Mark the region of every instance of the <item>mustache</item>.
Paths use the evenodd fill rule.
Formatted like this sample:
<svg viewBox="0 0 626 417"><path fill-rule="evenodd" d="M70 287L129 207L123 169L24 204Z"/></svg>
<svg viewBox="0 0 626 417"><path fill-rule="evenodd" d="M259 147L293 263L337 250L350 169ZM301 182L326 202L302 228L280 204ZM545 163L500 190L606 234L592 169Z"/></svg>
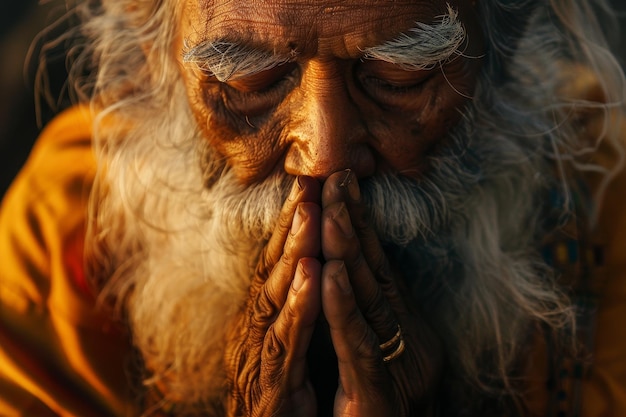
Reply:
<svg viewBox="0 0 626 417"><path fill-rule="evenodd" d="M363 202L368 212L369 220L382 242L405 246L418 238L425 238L437 234L440 228L447 223L445 219L447 214L446 192L440 189L432 182L426 179L420 181L393 174L380 174L358 180ZM213 207L212 215L220 217L233 236L240 232L257 242L269 239L276 225L282 206L288 195L296 178L287 174L279 172L259 183L247 187L241 186L232 187L233 181L219 181L214 184L214 190L220 197L220 204ZM230 184L231 190L220 189L223 184ZM223 244L229 244L226 239Z"/></svg>

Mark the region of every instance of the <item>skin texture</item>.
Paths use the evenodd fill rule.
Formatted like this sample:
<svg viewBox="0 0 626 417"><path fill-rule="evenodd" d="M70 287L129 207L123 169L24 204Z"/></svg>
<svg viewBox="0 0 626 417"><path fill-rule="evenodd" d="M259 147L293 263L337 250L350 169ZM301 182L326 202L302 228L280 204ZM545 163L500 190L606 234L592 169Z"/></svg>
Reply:
<svg viewBox="0 0 626 417"><path fill-rule="evenodd" d="M469 42L464 46L464 55L431 70L407 71L389 63L361 59L363 48L379 45L414 27L416 22L432 23L446 11L446 1L282 1L253 2L237 1L187 2L179 47L212 39L226 39L253 47L297 56L293 61L249 77L221 82L180 62L194 114L208 141L225 159L242 183L252 184L279 170L299 177L284 205L276 230L264 249L251 284L249 299L228 336L225 360L229 386L227 404L228 416L306 416L327 415L344 416L408 416L432 414L444 360L440 344L422 318L418 307L403 298L402 279L389 263L377 235L370 226L361 199L357 179L389 170L416 179L425 168L425 157L432 148L440 144L472 91L480 60L464 56L480 56L482 43L470 1L450 1L467 30ZM385 363L379 344L392 338L400 324L406 349L398 358ZM311 363L311 352L326 349L333 354L327 363ZM323 386L332 386L333 396L324 395Z"/></svg>
<svg viewBox="0 0 626 417"><path fill-rule="evenodd" d="M192 108L200 126L215 149L227 159L240 180L245 183L260 181L276 170L283 170L292 175L307 175L323 180L334 172L351 168L359 178L390 170L418 178L424 168L425 156L441 139L459 117L459 109L472 93L482 51L482 40L473 9L465 0L445 2L440 0L418 1L290 1L276 0L265 2L233 1L200 2L190 1L185 9L178 51L184 50L183 42L192 46L206 40L224 39L286 56L296 54L296 60L289 65L276 67L255 76L224 83L181 64ZM459 17L466 27L469 43L463 47L463 55L429 71L406 71L390 63L361 59L363 48L380 45L415 27L416 21L431 24L447 12L447 3L459 10Z"/></svg>
<svg viewBox="0 0 626 417"><path fill-rule="evenodd" d="M334 416L401 416L428 415L433 407L432 400L438 385L443 360L440 344L415 307L402 298L397 276L391 268L373 230L369 227L354 173L348 170L334 174L325 182L320 195L320 183L311 177L299 177L285 205L276 230L264 251L251 287L250 298L237 326L233 326L228 343L231 348L226 353L227 372L230 377L229 415L264 416L318 416L318 399L307 373L308 364L306 354L318 315L322 312L327 321L333 348L337 356L339 383L333 404ZM385 364L378 344L391 338L400 324L407 348L397 359ZM326 261L323 266L318 259L320 249Z"/></svg>

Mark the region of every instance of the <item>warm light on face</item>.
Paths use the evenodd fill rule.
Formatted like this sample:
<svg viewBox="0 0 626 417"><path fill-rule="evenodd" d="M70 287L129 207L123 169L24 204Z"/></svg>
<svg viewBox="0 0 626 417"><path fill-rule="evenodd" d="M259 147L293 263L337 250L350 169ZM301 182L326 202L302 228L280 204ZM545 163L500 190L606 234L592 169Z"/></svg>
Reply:
<svg viewBox="0 0 626 417"><path fill-rule="evenodd" d="M257 182L278 171L324 178L336 171L351 168L360 177L389 171L415 177L424 169L425 154L440 141L459 118L459 111L472 93L482 51L481 37L470 2L412 1L393 2L393 7L375 2L350 1L333 8L325 7L324 2L285 2L276 0L251 7L244 2L237 1L218 3L212 10L203 10L191 1L187 6L180 46L181 66L195 116L208 141L226 158L240 180L245 183Z"/></svg>

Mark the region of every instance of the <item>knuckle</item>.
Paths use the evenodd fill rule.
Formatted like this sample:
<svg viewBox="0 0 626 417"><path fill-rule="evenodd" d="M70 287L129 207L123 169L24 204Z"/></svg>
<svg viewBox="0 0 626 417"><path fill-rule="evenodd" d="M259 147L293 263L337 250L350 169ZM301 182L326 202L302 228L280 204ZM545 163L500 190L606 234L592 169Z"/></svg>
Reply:
<svg viewBox="0 0 626 417"><path fill-rule="evenodd" d="M289 230L291 226L292 220L292 215L285 215L284 213L279 216L277 223L277 228L282 231Z"/></svg>
<svg viewBox="0 0 626 417"><path fill-rule="evenodd" d="M345 330L352 341L351 343L353 351L358 357L373 361L372 363L376 363L380 355L379 342L378 337L366 322L362 314L358 308L354 308L346 312L345 321Z"/></svg>
<svg viewBox="0 0 626 417"><path fill-rule="evenodd" d="M354 253L350 261L351 265L351 269L354 271L360 271L369 268L369 265L359 247L355 244Z"/></svg>
<svg viewBox="0 0 626 417"><path fill-rule="evenodd" d="M286 349L286 345L281 339L278 335L276 331L276 326L273 325L269 328L265 338L264 343L262 354L262 364L269 365L274 365L276 362L281 360L285 355Z"/></svg>
<svg viewBox="0 0 626 417"><path fill-rule="evenodd" d="M295 260L293 252L294 252L294 247L295 243L292 239L286 244L285 250L280 258L279 263L283 265L287 270L292 270L294 266L294 262Z"/></svg>
<svg viewBox="0 0 626 417"><path fill-rule="evenodd" d="M286 355L286 346L278 336L273 325L268 328L260 342L254 341L239 332L237 337L228 344L224 354L224 364L226 376L226 386L228 415L256 415L267 407L271 408L276 396L277 389L281 386L284 374L284 359Z"/></svg>
<svg viewBox="0 0 626 417"><path fill-rule="evenodd" d="M253 392L258 380L259 364L250 353L248 344L245 342L237 345L233 350L227 352L224 359L225 363L227 388L230 395L229 402L229 408L239 410L250 409L251 404L250 399L250 393Z"/></svg>
<svg viewBox="0 0 626 417"><path fill-rule="evenodd" d="M265 284L261 289L253 305L251 320L251 326L259 328L265 332L271 323L273 322L277 315L278 311L278 307L272 299L271 293L269 292L268 288Z"/></svg>
<svg viewBox="0 0 626 417"><path fill-rule="evenodd" d="M271 326L266 335L261 356L260 372L261 380L261 384L266 387L276 387L280 385L284 374L284 367L287 349L285 344L276 333L275 326Z"/></svg>

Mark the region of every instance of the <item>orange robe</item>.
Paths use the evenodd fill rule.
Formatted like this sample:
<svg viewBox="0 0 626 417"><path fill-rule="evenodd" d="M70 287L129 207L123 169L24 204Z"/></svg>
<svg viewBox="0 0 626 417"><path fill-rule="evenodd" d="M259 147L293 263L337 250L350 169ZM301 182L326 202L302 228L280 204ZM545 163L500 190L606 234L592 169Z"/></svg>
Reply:
<svg viewBox="0 0 626 417"><path fill-rule="evenodd" d="M120 416L133 415L132 396L125 377L129 348L126 337L117 325L108 321L96 308L96 303L85 282L82 270L82 253L86 204L95 171L95 163L91 148L91 122L86 108L73 108L54 120L44 131L33 149L28 161L5 196L0 213L0 416Z"/></svg>

